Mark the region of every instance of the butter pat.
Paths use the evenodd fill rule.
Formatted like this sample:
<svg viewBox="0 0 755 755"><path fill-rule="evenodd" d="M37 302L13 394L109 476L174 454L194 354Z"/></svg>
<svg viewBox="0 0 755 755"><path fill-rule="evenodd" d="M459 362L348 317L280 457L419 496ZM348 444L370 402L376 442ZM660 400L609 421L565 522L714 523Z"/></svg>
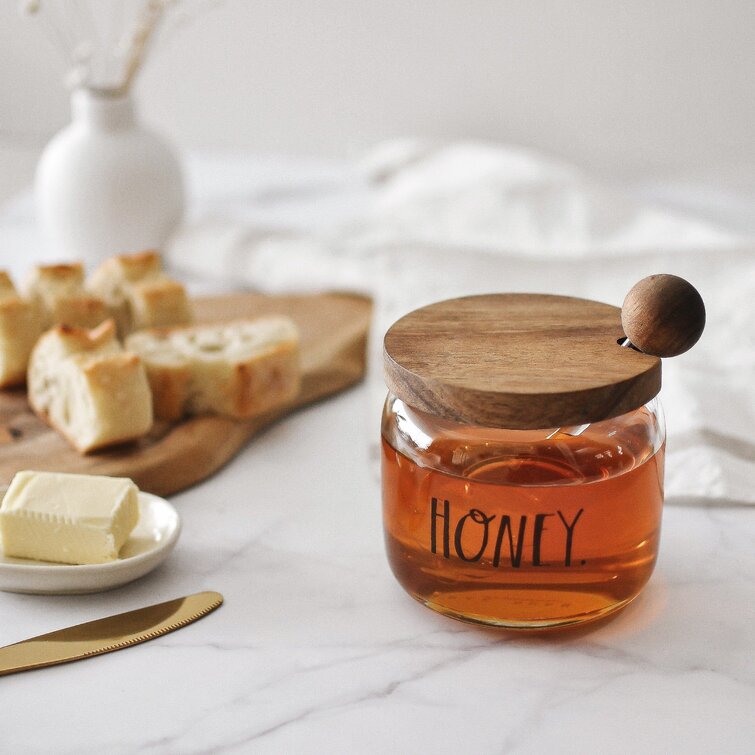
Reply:
<svg viewBox="0 0 755 755"><path fill-rule="evenodd" d="M87 475L21 471L15 475L0 507L0 536L5 555L15 557L72 564L95 564L116 560L119 551L136 525L139 517L138 488L130 479Z"/></svg>

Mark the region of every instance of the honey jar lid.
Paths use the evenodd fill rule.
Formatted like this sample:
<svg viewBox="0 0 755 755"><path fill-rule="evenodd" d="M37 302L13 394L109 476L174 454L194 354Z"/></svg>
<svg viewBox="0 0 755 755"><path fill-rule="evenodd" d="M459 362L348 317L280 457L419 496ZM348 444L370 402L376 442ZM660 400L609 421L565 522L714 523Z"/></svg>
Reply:
<svg viewBox="0 0 755 755"><path fill-rule="evenodd" d="M640 407L657 395L661 386L661 356L673 356L689 349L698 339L705 324L705 309L699 294L689 283L673 275L656 275L639 282L627 295L623 308L573 297L533 294L492 294L447 300L418 309L398 320L386 333L384 341L384 373L389 390L412 407L457 422L511 429L554 428L595 422L614 417ZM621 346L628 336L635 348Z"/></svg>

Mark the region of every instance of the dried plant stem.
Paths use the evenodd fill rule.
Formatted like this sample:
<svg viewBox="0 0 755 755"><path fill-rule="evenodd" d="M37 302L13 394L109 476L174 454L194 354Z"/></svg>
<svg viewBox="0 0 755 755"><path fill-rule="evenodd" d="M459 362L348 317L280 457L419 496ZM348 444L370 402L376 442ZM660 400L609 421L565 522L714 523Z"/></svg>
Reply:
<svg viewBox="0 0 755 755"><path fill-rule="evenodd" d="M71 87L86 87L102 95L121 96L130 90L136 77L143 67L158 36L161 42L176 28L198 14L202 7L220 4L221 0L126 0L18 0L21 13L38 18L45 32L60 54L67 68L66 83ZM179 13L171 12L173 5L181 5Z"/></svg>
<svg viewBox="0 0 755 755"><path fill-rule="evenodd" d="M153 38L162 19L165 7L165 0L149 0L136 27L127 52L123 80L114 90L119 94L124 94L129 90L135 77L143 65L150 42Z"/></svg>

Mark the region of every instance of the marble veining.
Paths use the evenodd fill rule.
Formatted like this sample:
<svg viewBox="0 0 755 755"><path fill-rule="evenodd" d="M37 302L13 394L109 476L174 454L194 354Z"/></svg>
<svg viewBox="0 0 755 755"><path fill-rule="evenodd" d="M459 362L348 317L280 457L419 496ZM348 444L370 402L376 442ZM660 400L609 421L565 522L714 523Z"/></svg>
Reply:
<svg viewBox="0 0 755 755"><path fill-rule="evenodd" d="M493 753L752 753L755 740L755 583L755 509L675 503L666 508L660 561L646 592L611 622L565 634L528 637L473 627L435 615L406 596L390 574L382 549L379 484L368 460L369 432L361 421L368 392L364 386L284 420L259 438L216 477L171 499L184 517L184 533L172 557L152 575L115 591L89 596L50 597L0 594L0 642L9 643L40 632L203 589L218 589L227 599L222 608L196 624L139 647L73 664L7 677L0 684L0 704L4 710L0 751L17 753L345 753L470 752ZM333 468L349 469L348 478L332 474Z"/></svg>

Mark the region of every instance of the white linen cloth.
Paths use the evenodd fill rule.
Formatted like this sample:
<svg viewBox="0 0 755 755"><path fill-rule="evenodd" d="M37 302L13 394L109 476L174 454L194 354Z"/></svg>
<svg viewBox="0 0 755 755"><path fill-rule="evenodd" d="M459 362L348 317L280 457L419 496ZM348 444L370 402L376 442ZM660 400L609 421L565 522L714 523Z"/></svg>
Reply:
<svg viewBox="0 0 755 755"><path fill-rule="evenodd" d="M385 329L398 317L416 307L441 298L494 291L530 291L581 296L620 305L630 285L648 274L667 271L687 278L697 286L706 302L708 321L705 334L693 350L675 359L665 360L662 396L669 429L666 484L667 502L690 505L755 503L755 245L709 223L640 204L587 178L577 170L527 150L482 143L431 144L403 140L376 149L352 171L272 164L249 174L243 162L215 163L210 186L208 164L194 164L193 181L201 188L189 224L168 250L173 265L196 276L220 278L266 291L353 289L373 295L376 306L371 353L372 425L377 438L377 415L384 392L381 376L380 344Z"/></svg>

